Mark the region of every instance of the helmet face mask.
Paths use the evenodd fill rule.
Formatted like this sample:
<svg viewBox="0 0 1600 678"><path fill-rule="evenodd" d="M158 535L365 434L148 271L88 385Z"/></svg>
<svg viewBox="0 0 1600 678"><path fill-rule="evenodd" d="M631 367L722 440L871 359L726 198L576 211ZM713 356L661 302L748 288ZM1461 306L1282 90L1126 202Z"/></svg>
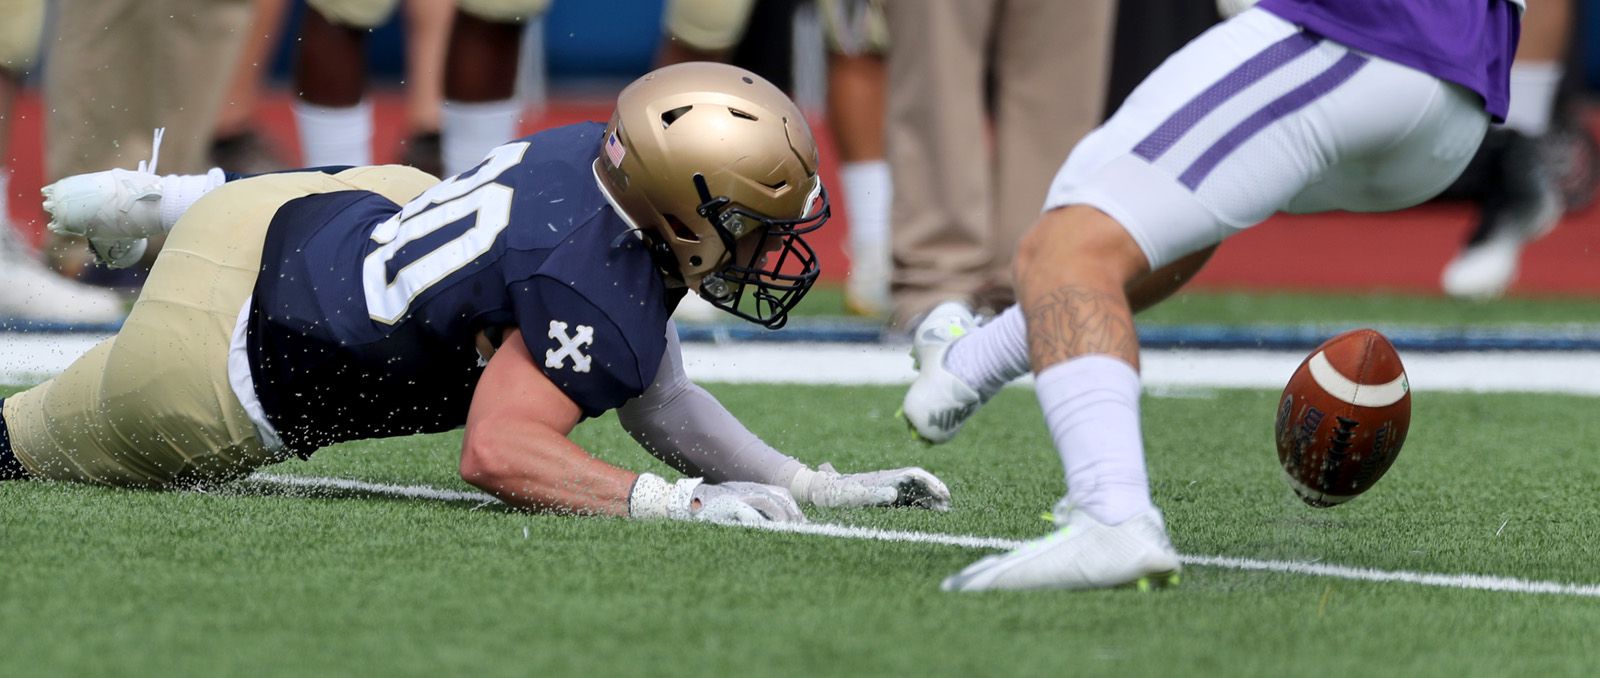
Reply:
<svg viewBox="0 0 1600 678"><path fill-rule="evenodd" d="M797 107L780 90L748 71L724 64L690 63L670 66L648 74L622 90L595 163L595 176L619 214L646 237L668 281L690 287L719 309L774 329L786 323L787 315L811 287L820 271L814 251L801 236L824 224L830 213L818 172L817 146Z"/></svg>
<svg viewBox="0 0 1600 678"><path fill-rule="evenodd" d="M739 317L775 330L786 324L788 315L815 283L820 273L817 255L802 236L820 227L832 214L825 190L819 182L805 214L795 219L776 219L747 210L721 197L711 197L700 174L695 176L703 202L697 212L716 228L731 256L725 267L702 278L698 292L708 303Z"/></svg>

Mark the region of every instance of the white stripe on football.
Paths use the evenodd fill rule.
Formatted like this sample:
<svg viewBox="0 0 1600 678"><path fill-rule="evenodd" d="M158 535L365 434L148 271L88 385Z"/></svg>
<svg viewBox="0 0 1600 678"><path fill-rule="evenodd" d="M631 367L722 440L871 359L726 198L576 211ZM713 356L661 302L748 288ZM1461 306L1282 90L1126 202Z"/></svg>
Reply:
<svg viewBox="0 0 1600 678"><path fill-rule="evenodd" d="M1382 384L1360 384L1339 373L1328 360L1325 352L1318 352L1310 361L1309 366L1310 374L1316 383L1327 393L1344 402L1361 407L1384 407L1394 404L1404 397L1410 388L1404 372L1390 382Z"/></svg>

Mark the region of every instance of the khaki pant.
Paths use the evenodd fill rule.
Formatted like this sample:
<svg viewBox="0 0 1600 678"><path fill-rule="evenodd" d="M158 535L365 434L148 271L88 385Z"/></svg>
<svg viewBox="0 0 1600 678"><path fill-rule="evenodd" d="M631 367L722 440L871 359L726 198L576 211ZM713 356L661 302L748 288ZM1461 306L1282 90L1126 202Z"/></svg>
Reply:
<svg viewBox="0 0 1600 678"><path fill-rule="evenodd" d="M668 39L682 42L691 49L702 52L719 52L733 49L742 40L757 0L668 0L663 12L663 26ZM882 0L865 0L860 3L849 0L818 0L818 9L823 22L824 34L829 50L849 55L882 54L887 50L888 35L881 7Z"/></svg>
<svg viewBox="0 0 1600 678"><path fill-rule="evenodd" d="M307 4L334 24L363 28L376 28L389 20L400 0L307 0ZM520 22L543 15L548 8L549 0L458 0L457 4L463 12L488 21L507 23Z"/></svg>
<svg viewBox="0 0 1600 678"><path fill-rule="evenodd" d="M116 167L131 168L150 157L152 128L166 127L158 169L164 173L203 173L209 166L207 159L210 137L251 17L250 0L56 0L54 30L46 43L49 67L45 69L47 180Z"/></svg>
<svg viewBox="0 0 1600 678"><path fill-rule="evenodd" d="M41 33L43 29L44 0L0 0L0 70L13 75L21 75L27 73L37 57Z"/></svg>
<svg viewBox="0 0 1600 678"><path fill-rule="evenodd" d="M980 291L1011 290L1011 264L1017 242L1036 219L1053 176L1074 145L1101 120L1114 16L1113 0L886 0L884 7L890 35L887 153L893 176L892 224L894 322L901 326L947 298L974 301ZM995 85L991 136L985 101L985 77L992 70Z"/></svg>
<svg viewBox="0 0 1600 678"><path fill-rule="evenodd" d="M129 487L159 487L232 479L278 459L260 443L255 429L230 387L227 370L230 341L238 316L257 279L267 227L280 205L289 200L311 194L358 189L372 190L403 204L438 180L407 166L359 167L334 175L309 172L269 175L223 185L191 208L174 228L133 310L118 335L98 345L56 378L4 400L4 414L17 458L31 475L39 478Z"/></svg>

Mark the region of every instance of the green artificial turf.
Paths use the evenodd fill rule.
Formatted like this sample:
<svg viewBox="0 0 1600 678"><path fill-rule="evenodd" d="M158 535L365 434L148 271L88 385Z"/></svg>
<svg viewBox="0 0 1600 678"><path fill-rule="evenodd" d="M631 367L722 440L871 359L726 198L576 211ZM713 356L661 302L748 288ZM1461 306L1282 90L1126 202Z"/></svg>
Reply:
<svg viewBox="0 0 1600 678"><path fill-rule="evenodd" d="M764 532L704 525L521 514L494 505L241 483L213 492L138 492L53 484L0 482L0 675L836 675L863 676L974 675L1593 675L1600 599L1494 592L1190 566L1176 590L946 594L938 580L988 552L983 549ZM1541 395L1415 394L1412 431L1395 466L1370 493L1334 510L1307 508L1280 481L1270 437L1276 393L1261 391L1191 391L1180 397L1146 397L1144 407L1151 479L1179 551L1189 554L1600 584L1593 543L1600 512L1592 497L1600 479L1594 399ZM711 385L711 390L769 442L810 462L832 461L844 471L919 464L946 479L956 496L952 512L811 509L812 521L936 533L1028 539L1050 529L1040 518L1062 491L1060 468L1029 390L1004 391L950 444L934 448L913 442L893 415L900 387ZM468 491L454 471L458 433L343 445L268 472ZM582 425L574 437L604 458L629 468L662 470L607 417Z"/></svg>

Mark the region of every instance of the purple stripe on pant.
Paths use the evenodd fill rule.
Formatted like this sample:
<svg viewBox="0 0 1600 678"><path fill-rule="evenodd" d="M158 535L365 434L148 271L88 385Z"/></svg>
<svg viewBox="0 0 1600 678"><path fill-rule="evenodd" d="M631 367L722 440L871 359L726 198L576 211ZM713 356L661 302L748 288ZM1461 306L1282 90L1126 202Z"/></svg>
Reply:
<svg viewBox="0 0 1600 678"><path fill-rule="evenodd" d="M1331 91L1354 75L1369 60L1351 51L1316 76L1270 103L1238 124L1201 155L1179 178L1180 183L1192 190L1196 189L1219 163L1244 143L1272 123L1300 109Z"/></svg>
<svg viewBox="0 0 1600 678"><path fill-rule="evenodd" d="M1173 114L1133 149L1134 154L1151 162L1158 159L1205 117L1233 96L1287 63L1315 47L1322 39L1298 32L1268 47L1246 61L1198 95Z"/></svg>

